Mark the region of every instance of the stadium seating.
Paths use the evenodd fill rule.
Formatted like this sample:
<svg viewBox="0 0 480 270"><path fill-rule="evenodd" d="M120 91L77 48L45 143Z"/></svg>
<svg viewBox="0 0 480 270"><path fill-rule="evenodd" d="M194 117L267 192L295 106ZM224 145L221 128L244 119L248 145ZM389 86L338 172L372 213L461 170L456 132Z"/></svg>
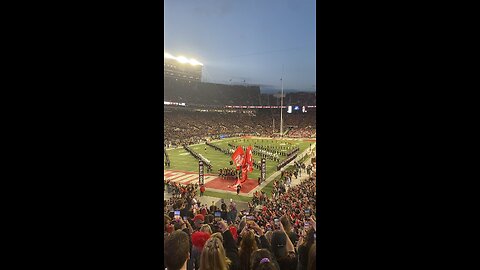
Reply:
<svg viewBox="0 0 480 270"><path fill-rule="evenodd" d="M191 144L203 142L207 139L211 139L220 138L220 136L230 137L241 134L250 135L271 136L273 132L273 120L275 117L275 128L278 133L280 114L271 110L258 110L257 114L238 113L201 112L185 110L178 110L174 111L166 111L164 115L164 142L166 146L173 145ZM316 123L315 112L305 113L283 114L284 120L284 131L288 127L295 127L288 133L298 137L300 135L309 137L313 134Z"/></svg>

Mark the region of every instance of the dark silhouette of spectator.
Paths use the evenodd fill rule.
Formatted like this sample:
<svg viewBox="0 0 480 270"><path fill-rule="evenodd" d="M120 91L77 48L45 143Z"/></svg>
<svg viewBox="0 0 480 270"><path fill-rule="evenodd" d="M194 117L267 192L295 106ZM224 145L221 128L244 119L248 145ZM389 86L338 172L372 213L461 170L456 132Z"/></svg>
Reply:
<svg viewBox="0 0 480 270"><path fill-rule="evenodd" d="M314 243L311 247L309 252L308 261L308 266L307 270L312 270L316 269L316 244Z"/></svg>
<svg viewBox="0 0 480 270"><path fill-rule="evenodd" d="M182 231L178 230L170 234L166 239L164 243L164 264L168 270L187 270L187 260L189 257L190 249L189 238L188 234Z"/></svg>
<svg viewBox="0 0 480 270"><path fill-rule="evenodd" d="M214 201L212 201L212 205L210 207L210 213L214 213L215 212L217 208Z"/></svg>
<svg viewBox="0 0 480 270"><path fill-rule="evenodd" d="M284 216L281 217L280 220L282 224L285 229L285 231L293 244L295 245L296 244L298 240L298 236L292 230L292 225L289 217L284 215Z"/></svg>
<svg viewBox="0 0 480 270"><path fill-rule="evenodd" d="M315 232L313 228L309 228L311 229L306 230L300 237L297 250L299 261L298 260L299 266L297 270L307 270L308 262L309 255L310 249L314 243L315 242L314 235Z"/></svg>
<svg viewBox="0 0 480 270"><path fill-rule="evenodd" d="M272 253L279 265L281 270L296 270L297 266L297 256L295 252L294 247L292 243L286 233L283 227L282 223L280 223L281 231L274 231L271 241L271 247Z"/></svg>

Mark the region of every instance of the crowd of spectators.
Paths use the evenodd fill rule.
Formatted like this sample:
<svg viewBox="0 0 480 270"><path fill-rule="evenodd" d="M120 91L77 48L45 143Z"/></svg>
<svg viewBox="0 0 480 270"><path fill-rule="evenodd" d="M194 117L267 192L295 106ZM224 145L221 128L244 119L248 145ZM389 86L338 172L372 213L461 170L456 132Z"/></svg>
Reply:
<svg viewBox="0 0 480 270"><path fill-rule="evenodd" d="M312 137L316 134L316 130L315 127L306 127L308 128L303 128L293 129L286 134L287 137L294 138L308 138Z"/></svg>
<svg viewBox="0 0 480 270"><path fill-rule="evenodd" d="M270 137L274 134L273 124L273 119L276 119L275 129L278 133L280 115L269 110L265 111L260 110L255 113L231 113L209 112L203 112L183 110L166 111L164 115L164 146L168 148L171 147L178 147L184 144L188 145L193 144L202 143L208 140L221 138L221 136L230 137L245 135L252 135ZM303 134L305 129L314 132L316 122L314 113L298 113L289 115L284 114L284 123L285 131L287 126L294 127L288 134L297 134L296 130L303 130L298 134ZM312 133L305 133L307 135Z"/></svg>
<svg viewBox="0 0 480 270"><path fill-rule="evenodd" d="M247 209L237 210L237 206L232 200L228 203L222 199L219 209L214 203L208 207L195 200L195 189L193 185L184 192L176 195L170 199L164 213L164 232L165 236L164 265L167 269L206 270L239 270L260 269L295 270L314 269L316 262L315 254L316 250L316 175L313 167L312 175L300 183L289 188L289 180L296 175L292 172L284 172L279 180L274 183L275 191L273 196L268 196L263 192L255 192L251 202L249 202ZM293 172L300 173L306 173L306 167L299 164Z"/></svg>
<svg viewBox="0 0 480 270"><path fill-rule="evenodd" d="M196 198L198 187L198 183L184 185L173 181L168 180L170 179L165 179L164 182L164 191L168 191L166 192L172 194L174 199L170 201L171 203L172 208L175 204L171 202L175 200Z"/></svg>

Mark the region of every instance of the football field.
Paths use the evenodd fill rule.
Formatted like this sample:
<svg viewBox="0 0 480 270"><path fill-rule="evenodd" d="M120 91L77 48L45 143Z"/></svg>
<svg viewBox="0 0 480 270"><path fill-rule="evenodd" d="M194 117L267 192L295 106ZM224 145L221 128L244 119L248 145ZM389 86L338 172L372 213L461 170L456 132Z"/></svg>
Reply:
<svg viewBox="0 0 480 270"><path fill-rule="evenodd" d="M311 145L312 141L290 140L262 139L253 139L232 138L212 142L210 143L224 149L235 149L228 145L229 143L237 146L240 145L246 147L250 145L255 148L255 145L271 147L272 146L283 147L286 149L281 149L277 148L279 152L289 152L295 147L299 147L300 149L299 153L301 153ZM198 173L198 160L181 147L174 149L167 149L167 153L171 162L170 168L167 168L164 163L164 170L174 170ZM204 144L190 146L191 149L210 161L213 171L212 173L218 175L218 170L222 168L233 168L234 166L230 164L231 158L231 154L225 154L205 144ZM269 159L266 159L266 172L267 178L275 171L278 163ZM248 174L248 177L256 179L260 176L260 171L254 168L253 172ZM261 157L255 154L253 156L255 162L261 161ZM284 160L285 156L280 156L280 160Z"/></svg>
<svg viewBox="0 0 480 270"><path fill-rule="evenodd" d="M226 180L218 177L218 170L224 168L234 168L234 165L230 165L231 157L232 153L226 154L206 144L190 145L189 148L201 155L211 163L212 167L212 172L208 174L205 167L205 171L204 181L208 190L220 192L229 190L228 185L234 184L234 180ZM251 145L255 149L259 150L261 147L270 149L270 152L277 151L286 153L292 150L296 147L300 148L300 154L307 149L313 144L314 140L289 139L275 139L247 138L233 138L218 140L210 143L226 150L236 149L230 145L247 147ZM164 178L176 182L184 184L194 183L198 182L198 160L194 157L182 147L174 149L166 149L171 163L169 169L164 165ZM247 193L257 186L257 180L260 175L260 169L254 168L252 172L248 174L248 180L242 187L241 193ZM276 171L277 162L266 158L266 179ZM262 159L258 154L253 154L253 158L256 163ZM279 156L280 160L284 160L287 156Z"/></svg>

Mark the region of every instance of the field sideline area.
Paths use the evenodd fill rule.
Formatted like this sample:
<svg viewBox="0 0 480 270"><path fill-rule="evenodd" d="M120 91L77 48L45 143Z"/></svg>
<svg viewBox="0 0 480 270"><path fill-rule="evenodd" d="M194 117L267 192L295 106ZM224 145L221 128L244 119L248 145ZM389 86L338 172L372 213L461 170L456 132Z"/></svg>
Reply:
<svg viewBox="0 0 480 270"><path fill-rule="evenodd" d="M222 168L233 168L234 166L230 164L231 158L231 154L226 154L217 150L212 147L205 144L189 145L188 147L210 161L213 171L207 174L205 166L205 182L207 190L205 195L216 197L224 197L219 195L223 192L229 193L234 190L227 187L233 184L234 180L221 179L218 175L218 170ZM198 160L181 147L174 149L166 149L171 163L169 168L164 165L164 178L176 182L184 184L194 183L198 183ZM279 139L247 137L248 138L230 138L210 142L210 144L215 145L223 149L234 149L227 144L240 145L246 147L250 145L253 147L257 146L270 147L275 146L278 150L286 153L298 146L300 149L299 153L303 153L307 149L315 142L315 139ZM260 175L260 170L255 168L252 172L248 174L248 179L242 188L241 193L243 196L257 186L257 180ZM266 158L266 178L275 173L278 162ZM261 157L255 154L253 156L255 162L261 161ZM265 188L269 190L272 183L269 183ZM280 160L286 159L286 156L279 156ZM245 200L250 199L246 196ZM285 149L278 149L281 147Z"/></svg>

